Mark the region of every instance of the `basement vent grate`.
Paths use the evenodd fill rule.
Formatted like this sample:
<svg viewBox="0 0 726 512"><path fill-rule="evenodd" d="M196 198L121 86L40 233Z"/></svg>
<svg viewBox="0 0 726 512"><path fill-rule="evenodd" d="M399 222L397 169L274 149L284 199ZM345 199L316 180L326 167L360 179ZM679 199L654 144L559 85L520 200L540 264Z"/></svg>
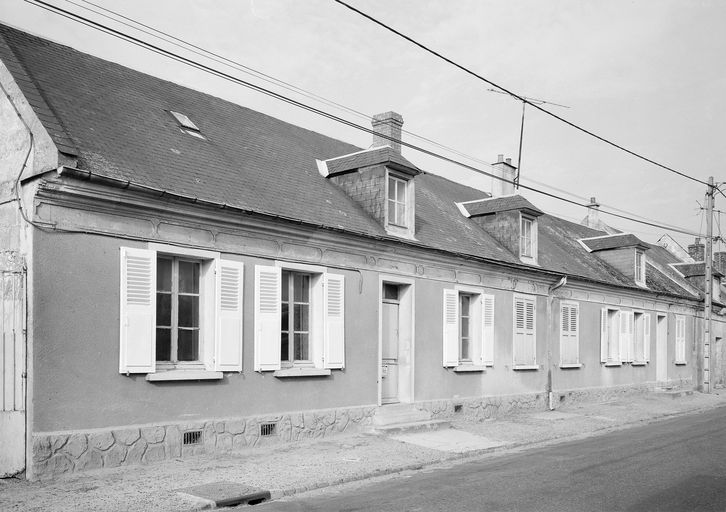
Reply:
<svg viewBox="0 0 726 512"><path fill-rule="evenodd" d="M276 434L276 430L277 424L273 422L274 423L264 423L260 425L260 436L272 436Z"/></svg>
<svg viewBox="0 0 726 512"><path fill-rule="evenodd" d="M187 431L183 433L183 446L192 445L196 445L201 444L202 440L202 430L196 430L194 431Z"/></svg>
<svg viewBox="0 0 726 512"><path fill-rule="evenodd" d="M454 407L454 411L455 413L459 413L462 412L463 406L460 404L455 404Z"/></svg>

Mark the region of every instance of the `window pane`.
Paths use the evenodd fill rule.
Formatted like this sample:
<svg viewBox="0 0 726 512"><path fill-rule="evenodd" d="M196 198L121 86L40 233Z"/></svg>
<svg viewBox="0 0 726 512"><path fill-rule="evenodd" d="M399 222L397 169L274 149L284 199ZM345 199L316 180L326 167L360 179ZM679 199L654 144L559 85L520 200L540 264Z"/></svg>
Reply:
<svg viewBox="0 0 726 512"><path fill-rule="evenodd" d="M461 343L461 359L464 360L469 360L471 359L470 352L470 340L467 338L462 338Z"/></svg>
<svg viewBox="0 0 726 512"><path fill-rule="evenodd" d="M157 326L171 326L171 298L172 298L171 294L165 293L157 293L156 300L156 322Z"/></svg>
<svg viewBox="0 0 726 512"><path fill-rule="evenodd" d="M171 357L171 329L157 328L156 331L156 361L170 361Z"/></svg>
<svg viewBox="0 0 726 512"><path fill-rule="evenodd" d="M289 301L289 284L290 272L286 271L282 272L281 296L281 301Z"/></svg>
<svg viewBox="0 0 726 512"><path fill-rule="evenodd" d="M281 304L281 331L289 331L289 305L286 301Z"/></svg>
<svg viewBox="0 0 726 512"><path fill-rule="evenodd" d="M199 327L199 296L179 295L178 300L178 327Z"/></svg>
<svg viewBox="0 0 726 512"><path fill-rule="evenodd" d="M405 184L402 182L397 182L397 189L396 200L401 203L405 203Z"/></svg>
<svg viewBox="0 0 726 512"><path fill-rule="evenodd" d="M396 214L396 218L395 223L399 225L403 226L406 224L405 219L405 203L399 203L398 205L397 203Z"/></svg>
<svg viewBox="0 0 726 512"><path fill-rule="evenodd" d="M389 284L383 284L383 298L390 300L399 300L399 289L397 285Z"/></svg>
<svg viewBox="0 0 726 512"><path fill-rule="evenodd" d="M300 304L295 304L294 309L294 329L296 332L309 330L309 309L308 305Z"/></svg>
<svg viewBox="0 0 726 512"><path fill-rule="evenodd" d="M397 185L396 180L391 177L389 177L388 186L388 199L395 199L396 197L396 187Z"/></svg>
<svg viewBox="0 0 726 512"><path fill-rule="evenodd" d="M198 360L198 342L199 330L178 329L178 361L194 361Z"/></svg>
<svg viewBox="0 0 726 512"><path fill-rule="evenodd" d="M286 331L281 334L281 361L290 361L289 356L289 335Z"/></svg>
<svg viewBox="0 0 726 512"><path fill-rule="evenodd" d="M468 338L469 336L469 332L470 327L469 322L469 318L467 317L462 317L461 320L461 337L464 338Z"/></svg>
<svg viewBox="0 0 726 512"><path fill-rule="evenodd" d="M308 351L308 334L294 334L294 360L309 360Z"/></svg>
<svg viewBox="0 0 726 512"><path fill-rule="evenodd" d="M310 276L305 274L294 274L294 298L295 302L309 302L309 296Z"/></svg>
<svg viewBox="0 0 726 512"><path fill-rule="evenodd" d="M394 223L396 223L396 205L395 201L391 200L388 200L388 218L389 222Z"/></svg>
<svg viewBox="0 0 726 512"><path fill-rule="evenodd" d="M460 305L461 315L464 316L469 316L470 309L470 305L471 297L467 295L461 295L460 298Z"/></svg>
<svg viewBox="0 0 726 512"><path fill-rule="evenodd" d="M157 260L157 291L165 291L170 292L172 288L172 263L171 259L159 258Z"/></svg>
<svg viewBox="0 0 726 512"><path fill-rule="evenodd" d="M199 293L199 280L200 264L197 262L193 262L179 261L178 267L179 271L179 293Z"/></svg>

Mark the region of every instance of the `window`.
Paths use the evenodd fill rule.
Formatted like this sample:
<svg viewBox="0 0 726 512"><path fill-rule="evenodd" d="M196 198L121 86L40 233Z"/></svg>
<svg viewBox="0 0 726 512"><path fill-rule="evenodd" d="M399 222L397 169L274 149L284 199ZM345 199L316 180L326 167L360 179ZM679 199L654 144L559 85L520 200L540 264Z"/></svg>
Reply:
<svg viewBox="0 0 726 512"><path fill-rule="evenodd" d="M310 328L310 289L311 275L283 270L282 275L281 300L281 360L283 364L302 363L310 363L309 350Z"/></svg>
<svg viewBox="0 0 726 512"><path fill-rule="evenodd" d="M620 317L620 311L616 309L603 308L601 311L600 334L601 348L601 362L606 364L606 366L621 366L621 349L620 344L621 340Z"/></svg>
<svg viewBox="0 0 726 512"><path fill-rule="evenodd" d="M391 175L388 178L388 223L405 228L408 226L407 217L407 192L406 194L407 181Z"/></svg>
<svg viewBox="0 0 726 512"><path fill-rule="evenodd" d="M635 281L637 285L645 286L645 253L641 250L635 250Z"/></svg>
<svg viewBox="0 0 726 512"><path fill-rule="evenodd" d="M561 311L560 338L560 367L580 367L579 360L579 304L572 302L562 302L560 306Z"/></svg>
<svg viewBox="0 0 726 512"><path fill-rule="evenodd" d="M524 262L536 263L537 257L537 225L535 219L521 214L520 217L520 242L519 246L520 250L520 257Z"/></svg>
<svg viewBox="0 0 726 512"><path fill-rule="evenodd" d="M493 365L494 329L494 295L481 294L481 290L470 288L460 289L445 289L443 299L443 367L454 367L456 371L482 371L484 367Z"/></svg>
<svg viewBox="0 0 726 512"><path fill-rule="evenodd" d="M120 305L120 348L119 369L120 373L147 373L147 380L172 380L222 378L222 371L242 371L242 305L243 263L221 258L219 253L168 246L161 244L149 244L147 249L122 247L120 251L121 262Z"/></svg>
<svg viewBox="0 0 726 512"><path fill-rule="evenodd" d="M514 305L514 332L513 355L513 367L515 370L538 369L536 362L536 297L528 296L515 295L513 303Z"/></svg>
<svg viewBox="0 0 726 512"><path fill-rule="evenodd" d="M676 321L675 350L675 364L686 364L686 318L682 315L676 315L675 319Z"/></svg>
<svg viewBox="0 0 726 512"><path fill-rule="evenodd" d="M201 262L173 256L157 256L156 313L156 361L174 363L199 361L200 321L200 284Z"/></svg>
<svg viewBox="0 0 726 512"><path fill-rule="evenodd" d="M645 314L641 312L634 312L634 341L633 345L634 349L633 360L633 365L645 365L650 360L650 314Z"/></svg>
<svg viewBox="0 0 726 512"><path fill-rule="evenodd" d="M200 129L193 123L189 117L184 114L178 112L172 111L168 111L176 120L179 123L181 131L188 134L201 139L206 139L201 133Z"/></svg>
<svg viewBox="0 0 726 512"><path fill-rule="evenodd" d="M344 368L344 276L330 273L322 267L284 263L280 262L277 266L265 266L259 265L255 267L255 312L254 371L275 371L275 376L282 377L314 375L330 375L330 369Z"/></svg>

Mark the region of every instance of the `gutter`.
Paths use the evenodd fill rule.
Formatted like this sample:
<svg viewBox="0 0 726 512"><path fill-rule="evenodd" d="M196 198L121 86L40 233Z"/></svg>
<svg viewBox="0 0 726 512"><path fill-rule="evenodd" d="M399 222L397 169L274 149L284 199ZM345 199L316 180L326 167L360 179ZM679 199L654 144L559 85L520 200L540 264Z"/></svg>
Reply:
<svg viewBox="0 0 726 512"><path fill-rule="evenodd" d="M253 214L323 230L336 232L384 242L393 242L401 245L455 256L466 260L486 263L512 270L529 272L543 276L553 277L562 279L569 276L560 272L514 263L433 247L414 241L391 236L373 234L314 223L269 212L245 208L185 195L158 188L140 184L124 179L104 175L92 171L65 166L60 166L57 170L27 178L24 182L55 171L60 176L86 181L94 181L115 188L153 194L159 197L166 197L213 208L217 208L247 214ZM676 298L693 300L695 299L667 292L658 292L638 287L616 284L583 276L570 275L569 277L586 282L630 291L647 292L659 296L667 296Z"/></svg>

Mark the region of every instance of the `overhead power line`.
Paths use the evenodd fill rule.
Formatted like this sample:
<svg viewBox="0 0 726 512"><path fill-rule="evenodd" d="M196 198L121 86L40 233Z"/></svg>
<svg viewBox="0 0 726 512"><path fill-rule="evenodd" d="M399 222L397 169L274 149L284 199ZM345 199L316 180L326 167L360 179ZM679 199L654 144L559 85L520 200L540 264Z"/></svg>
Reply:
<svg viewBox="0 0 726 512"><path fill-rule="evenodd" d="M410 143L379 133L374 130L335 115L252 83L150 43L93 20L41 0L25 0L26 2L61 16L158 54L226 80L251 89L292 105L364 132L374 134L424 154L486 176L512 184L512 181L454 159ZM602 210L600 212L622 219L658 228L689 235L696 236L693 232L684 228L646 221L608 211ZM581 207L589 206L534 187L520 185L520 187L542 195Z"/></svg>
<svg viewBox="0 0 726 512"><path fill-rule="evenodd" d="M707 182L660 163L624 147L568 120L530 101L523 96L517 94L458 63L397 30L368 14L341 0L334 0L334 1L389 31L406 40L418 47L474 77L504 92L542 112L570 126L571 127L625 152L637 158L693 181L709 186Z"/></svg>

